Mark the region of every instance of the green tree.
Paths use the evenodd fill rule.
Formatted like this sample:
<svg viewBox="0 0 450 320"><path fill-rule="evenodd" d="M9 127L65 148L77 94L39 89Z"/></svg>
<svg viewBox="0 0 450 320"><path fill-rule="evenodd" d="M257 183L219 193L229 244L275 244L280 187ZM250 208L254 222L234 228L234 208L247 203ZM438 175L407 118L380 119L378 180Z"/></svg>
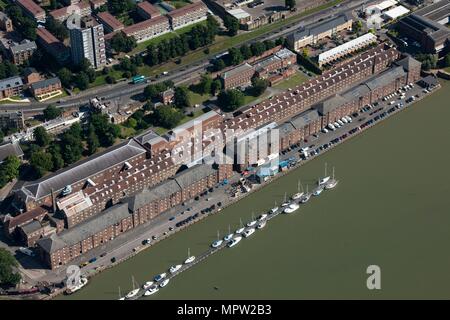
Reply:
<svg viewBox="0 0 450 320"><path fill-rule="evenodd" d="M352 25L352 29L355 33L359 33L362 29L363 25L361 21L359 20L355 21L354 21Z"/></svg>
<svg viewBox="0 0 450 320"><path fill-rule="evenodd" d="M245 44L240 47L240 51L244 59L245 60L246 60L252 57L252 52L249 46Z"/></svg>
<svg viewBox="0 0 450 320"><path fill-rule="evenodd" d="M290 10L294 8L295 8L296 4L296 0L285 0L285 7Z"/></svg>
<svg viewBox="0 0 450 320"><path fill-rule="evenodd" d="M33 132L34 138L37 144L41 147L45 147L49 144L51 140L51 136L49 135L44 127L40 126L36 128L35 128Z"/></svg>
<svg viewBox="0 0 450 320"><path fill-rule="evenodd" d="M57 38L61 41L63 41L70 36L67 29L63 24L58 21L54 19L46 19L45 28L50 32Z"/></svg>
<svg viewBox="0 0 450 320"><path fill-rule="evenodd" d="M45 151L40 150L35 152L31 155L30 161L30 165L32 166L36 173L38 177L42 177L45 173L51 170L52 170L53 166L52 155L45 152Z"/></svg>
<svg viewBox="0 0 450 320"><path fill-rule="evenodd" d="M225 91L221 91L218 96L218 104L221 109L226 112L230 112L234 111L243 105L244 101L244 94L240 91L236 89L232 89Z"/></svg>
<svg viewBox="0 0 450 320"><path fill-rule="evenodd" d="M15 286L20 283L21 278L20 274L14 270L18 267L18 262L10 252L3 248L0 248L0 286Z"/></svg>
<svg viewBox="0 0 450 320"><path fill-rule="evenodd" d="M64 160L62 157L61 153L61 149L59 145L55 143L54 143L49 146L47 151L52 157L53 166L52 171L55 171L60 169L64 167Z"/></svg>
<svg viewBox="0 0 450 320"><path fill-rule="evenodd" d="M254 96L259 96L264 93L267 88L269 83L268 82L267 80L258 78L256 78L256 77L252 79L252 88L251 90Z"/></svg>
<svg viewBox="0 0 450 320"><path fill-rule="evenodd" d="M115 35L111 38L110 44L111 48L115 50L117 52L123 52L127 53L133 50L137 45L136 40L132 37L127 37L122 33L120 32Z"/></svg>
<svg viewBox="0 0 450 320"><path fill-rule="evenodd" d="M2 164L0 164L0 188L4 186L7 183L18 177L19 174L20 160L17 156L9 156L4 159L4 160Z"/></svg>
<svg viewBox="0 0 450 320"><path fill-rule="evenodd" d="M233 36L237 35L239 28L239 21L235 18L228 15L226 15L223 20L225 28L228 30L228 34L229 36Z"/></svg>
<svg viewBox="0 0 450 320"><path fill-rule="evenodd" d="M61 82L64 87L68 88L70 87L73 80L72 76L72 72L69 69L65 68L61 68L57 73L58 77L60 78Z"/></svg>
<svg viewBox="0 0 450 320"><path fill-rule="evenodd" d="M213 62L213 69L214 71L218 71L223 70L226 66L226 65L223 59L215 59Z"/></svg>
<svg viewBox="0 0 450 320"><path fill-rule="evenodd" d="M209 75L205 74L204 73L201 77L200 83L198 85L198 89L201 94L207 94L211 93L211 88L213 80L212 79Z"/></svg>
<svg viewBox="0 0 450 320"><path fill-rule="evenodd" d="M191 104L189 95L188 90L185 86L180 86L175 88L174 93L174 105L178 108L183 109L191 107Z"/></svg>
<svg viewBox="0 0 450 320"><path fill-rule="evenodd" d="M156 109L153 114L153 121L154 125L159 126L161 126L165 128L170 129L174 128L181 120L183 118L183 114L177 109L170 106L163 106L156 108Z"/></svg>
<svg viewBox="0 0 450 320"><path fill-rule="evenodd" d="M43 115L45 120L50 120L54 119L58 117L62 114L62 110L58 108L53 105L48 105L43 111Z"/></svg>
<svg viewBox="0 0 450 320"><path fill-rule="evenodd" d="M211 87L211 94L216 95L221 91L222 87L222 83L220 79L216 79L212 82Z"/></svg>
<svg viewBox="0 0 450 320"><path fill-rule="evenodd" d="M244 58L241 53L239 49L235 48L231 48L228 53L229 65L238 65L243 62Z"/></svg>
<svg viewBox="0 0 450 320"><path fill-rule="evenodd" d="M77 87L81 90L85 90L88 88L89 84L89 79L88 75L84 72L80 72L75 79L75 83Z"/></svg>
<svg viewBox="0 0 450 320"><path fill-rule="evenodd" d="M91 124L89 127L88 131L87 140L88 154L90 155L94 154L97 150L99 148L100 144L97 134L96 134L94 126Z"/></svg>

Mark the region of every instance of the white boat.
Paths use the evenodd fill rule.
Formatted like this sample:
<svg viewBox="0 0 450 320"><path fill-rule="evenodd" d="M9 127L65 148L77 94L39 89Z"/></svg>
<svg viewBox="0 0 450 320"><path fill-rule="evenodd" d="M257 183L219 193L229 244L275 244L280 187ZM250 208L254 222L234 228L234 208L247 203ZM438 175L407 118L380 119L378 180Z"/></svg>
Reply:
<svg viewBox="0 0 450 320"><path fill-rule="evenodd" d="M255 229L254 228L250 228L246 230L243 234L243 236L247 238L248 237L254 233L255 231Z"/></svg>
<svg viewBox="0 0 450 320"><path fill-rule="evenodd" d="M149 289L153 284L153 281L147 281L147 282L143 284L142 288L145 290Z"/></svg>
<svg viewBox="0 0 450 320"><path fill-rule="evenodd" d="M270 213L273 213L277 212L279 208L277 206L273 208L270 210Z"/></svg>
<svg viewBox="0 0 450 320"><path fill-rule="evenodd" d="M234 234L229 234L222 239L225 241L230 241L232 239L233 235Z"/></svg>
<svg viewBox="0 0 450 320"><path fill-rule="evenodd" d="M306 203L308 200L309 202L309 200L311 196L308 192L308 186L307 184L306 191L306 192L300 201L300 203Z"/></svg>
<svg viewBox="0 0 450 320"><path fill-rule="evenodd" d="M242 237L240 236L236 237L228 244L228 247L231 247L229 248L233 247L239 243L242 239Z"/></svg>
<svg viewBox="0 0 450 320"><path fill-rule="evenodd" d="M241 234L243 231L244 233L245 227L241 227L243 228L238 228L240 229L236 230L235 234Z"/></svg>
<svg viewBox="0 0 450 320"><path fill-rule="evenodd" d="M175 266L171 266L169 270L171 274L172 274L178 271L182 266L183 265L173 265Z"/></svg>
<svg viewBox="0 0 450 320"><path fill-rule="evenodd" d="M160 281L166 277L167 276L166 273L162 273L158 275L157 274L154 278L154 281L158 282L159 281Z"/></svg>
<svg viewBox="0 0 450 320"><path fill-rule="evenodd" d="M249 222L248 222L246 226L249 227L255 226L254 225L258 222L254 220Z"/></svg>
<svg viewBox="0 0 450 320"><path fill-rule="evenodd" d="M290 202L285 202L280 205L283 207L289 206Z"/></svg>
<svg viewBox="0 0 450 320"><path fill-rule="evenodd" d="M144 296L149 296L159 291L159 287L156 285L154 285L148 289L144 294Z"/></svg>
<svg viewBox="0 0 450 320"><path fill-rule="evenodd" d="M324 189L323 185L322 187L320 187L313 192L313 195L316 196L320 195Z"/></svg>
<svg viewBox="0 0 450 320"><path fill-rule="evenodd" d="M139 292L139 286L136 290L135 287L135 283L134 278L132 275L132 280L133 290L128 293L125 297L125 299L131 299L135 297L136 297Z"/></svg>
<svg viewBox="0 0 450 320"><path fill-rule="evenodd" d="M285 209L284 210L285 213L292 213L296 211L298 208L299 210L299 205L297 204L291 204L290 206Z"/></svg>
<svg viewBox="0 0 450 320"><path fill-rule="evenodd" d="M191 256L190 253L190 248L188 248L188 257L184 262L184 264L188 264L191 263L195 260L195 256Z"/></svg>
<svg viewBox="0 0 450 320"><path fill-rule="evenodd" d="M159 288L162 288L166 286L169 282L169 279L165 279L165 280L161 282L159 286L161 287Z"/></svg>
<svg viewBox="0 0 450 320"><path fill-rule="evenodd" d="M212 249L213 248L217 248L224 242L221 240L217 240L215 241L211 244Z"/></svg>
<svg viewBox="0 0 450 320"><path fill-rule="evenodd" d="M333 172L332 179L327 182L325 186L325 189L330 190L328 189L332 189L336 187L338 183L338 180L335 179L334 174L334 166L333 168Z"/></svg>
<svg viewBox="0 0 450 320"><path fill-rule="evenodd" d="M267 218L268 215L266 214L262 214L258 219L258 221L262 221Z"/></svg>
<svg viewBox="0 0 450 320"><path fill-rule="evenodd" d="M329 176L327 176L327 163L325 163L325 174L323 178L319 180L319 185L322 185L326 183L330 180L331 177Z"/></svg>
<svg viewBox="0 0 450 320"><path fill-rule="evenodd" d="M80 280L78 284L74 285L72 285L68 286L65 292L67 293L65 294L71 294L79 290L84 287L88 283L88 279L84 277L80 277Z"/></svg>
<svg viewBox="0 0 450 320"><path fill-rule="evenodd" d="M195 259L195 256L191 256L187 258L184 262L186 264L192 263Z"/></svg>
<svg viewBox="0 0 450 320"><path fill-rule="evenodd" d="M303 195L305 193L301 192L299 193L297 193L292 196L292 199L295 200L300 199Z"/></svg>
<svg viewBox="0 0 450 320"><path fill-rule="evenodd" d="M119 288L119 299L117 300L125 300L125 297L122 297L120 287Z"/></svg>
<svg viewBox="0 0 450 320"><path fill-rule="evenodd" d="M260 222L257 226L257 229L261 229L265 227L266 223L266 221L264 221Z"/></svg>

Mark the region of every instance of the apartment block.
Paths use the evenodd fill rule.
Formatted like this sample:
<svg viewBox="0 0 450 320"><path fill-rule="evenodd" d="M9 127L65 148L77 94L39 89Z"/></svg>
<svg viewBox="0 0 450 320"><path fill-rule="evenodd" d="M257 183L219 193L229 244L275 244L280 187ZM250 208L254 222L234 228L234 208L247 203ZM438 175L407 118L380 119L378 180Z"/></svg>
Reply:
<svg viewBox="0 0 450 320"><path fill-rule="evenodd" d="M170 21L171 27L175 30L207 19L208 9L204 3L200 1L191 4L183 7L179 9L176 9L168 13L168 16Z"/></svg>
<svg viewBox="0 0 450 320"><path fill-rule="evenodd" d="M15 44L11 45L9 49L9 53L11 57L13 63L17 65L21 65L30 59L35 51L36 51L37 47L35 42L26 39L19 43L20 44Z"/></svg>
<svg viewBox="0 0 450 320"><path fill-rule="evenodd" d="M104 11L106 12L99 12L97 15L97 19L98 17L99 21L103 26L106 33L110 33L119 31L124 29L124 24L108 12Z"/></svg>
<svg viewBox="0 0 450 320"><path fill-rule="evenodd" d="M171 31L169 20L166 16L159 16L154 18L143 21L127 27L122 30L125 35L129 37L134 37L138 43L154 38Z"/></svg>
<svg viewBox="0 0 450 320"><path fill-rule="evenodd" d="M160 11L154 6L149 2L145 0L137 4L137 13L144 19L150 19L155 18L161 15Z"/></svg>
<svg viewBox="0 0 450 320"><path fill-rule="evenodd" d="M17 0L16 3L21 7L25 14L38 22L45 22L46 16L45 10L43 9L37 4L32 0Z"/></svg>
<svg viewBox="0 0 450 320"><path fill-rule="evenodd" d="M17 76L12 77L0 80L0 99L2 99L10 97L17 96L21 94L23 90L23 83L21 77Z"/></svg>

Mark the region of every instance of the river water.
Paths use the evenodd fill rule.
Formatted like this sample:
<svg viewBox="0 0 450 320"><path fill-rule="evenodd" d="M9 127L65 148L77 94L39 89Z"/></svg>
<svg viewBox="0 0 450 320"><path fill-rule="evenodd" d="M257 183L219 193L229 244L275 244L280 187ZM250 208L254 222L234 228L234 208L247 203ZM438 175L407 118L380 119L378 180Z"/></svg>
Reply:
<svg viewBox="0 0 450 320"><path fill-rule="evenodd" d="M271 208L275 201L281 202L285 192L295 193L299 178L303 184L314 184L323 173L325 161L336 168L336 177L341 181L335 190L323 192L320 197L312 199L293 215L282 215L270 221L265 228L231 249L225 249L171 280L169 284L150 299L269 299L357 298L361 299L384 298L450 298L450 252L447 247L450 242L450 150L449 145L450 83L444 83L441 90L321 156L226 209L219 214L208 218L177 234L117 266L94 277L84 289L65 299L118 299L120 286L123 295L131 289L131 275L140 284L186 259L188 246L193 255L202 253L216 239L217 229L221 235L228 233L228 225L233 230L238 228L240 217L244 222L251 219L252 211L256 215ZM378 265L381 270L381 290L368 290L366 286L368 265Z"/></svg>

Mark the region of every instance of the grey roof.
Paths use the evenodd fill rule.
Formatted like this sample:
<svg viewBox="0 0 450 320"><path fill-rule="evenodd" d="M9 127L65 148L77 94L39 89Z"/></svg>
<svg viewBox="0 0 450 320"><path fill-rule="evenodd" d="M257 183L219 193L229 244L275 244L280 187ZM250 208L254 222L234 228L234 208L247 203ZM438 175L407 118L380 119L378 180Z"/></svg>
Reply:
<svg viewBox="0 0 450 320"><path fill-rule="evenodd" d="M42 226L40 222L36 220L34 220L20 227L25 234L28 235L31 233L36 231L40 229Z"/></svg>
<svg viewBox="0 0 450 320"><path fill-rule="evenodd" d="M432 4L428 4L422 8L415 11L415 14L426 17L432 20L437 21L441 20L449 16L450 14L450 0L441 0Z"/></svg>
<svg viewBox="0 0 450 320"><path fill-rule="evenodd" d="M351 101L359 98L369 93L370 91L370 89L364 84L362 84L349 90L343 94L342 95L343 98L347 101Z"/></svg>
<svg viewBox="0 0 450 320"><path fill-rule="evenodd" d="M311 25L313 26L304 27L294 33L290 35L295 41L299 40L311 35L317 35L337 27L345 23L351 19L347 14L343 13L333 18L328 19L324 21Z"/></svg>
<svg viewBox="0 0 450 320"><path fill-rule="evenodd" d="M44 239L40 239L35 243L41 248L48 253L51 253L56 251L66 246L66 245L56 234L52 234L50 237L42 238Z"/></svg>
<svg viewBox="0 0 450 320"><path fill-rule="evenodd" d="M447 27L436 22L426 17L421 16L416 14L412 14L405 17L400 20L398 23L406 25L410 28L417 31L419 33L424 33L434 41L438 44L447 40L450 36L450 31Z"/></svg>
<svg viewBox="0 0 450 320"><path fill-rule="evenodd" d="M33 41L25 40L21 42L21 43L13 45L10 48L11 52L14 54L24 51L32 50L36 50L37 48L36 43Z"/></svg>
<svg viewBox="0 0 450 320"><path fill-rule="evenodd" d="M65 187L86 179L109 168L124 162L138 155L145 153L146 151L138 142L133 139L131 139L109 149L103 152L88 158L69 167L36 181L26 183L22 188L24 193L37 199L41 198L51 193L52 187L56 193L57 192Z"/></svg>
<svg viewBox="0 0 450 320"><path fill-rule="evenodd" d="M421 62L418 61L409 55L406 56L406 57L396 62L397 65L401 66L407 71L408 71L413 68L420 68L421 66Z"/></svg>
<svg viewBox="0 0 450 320"><path fill-rule="evenodd" d="M319 119L319 115L316 109L312 109L304 112L294 118L290 121L292 124L296 129L300 129L310 124L310 123Z"/></svg>
<svg viewBox="0 0 450 320"><path fill-rule="evenodd" d="M143 145L147 143L153 143L159 141L164 140L161 136L157 135L153 130L149 130L149 131L143 133L136 137L135 136L135 140L136 140Z"/></svg>
<svg viewBox="0 0 450 320"><path fill-rule="evenodd" d="M126 202L128 202L128 207L131 212L133 212L138 209L151 202L169 197L170 195L175 193L181 191L180 186L174 180L170 179L159 184L152 188L147 188L135 195L127 199Z"/></svg>
<svg viewBox="0 0 450 320"><path fill-rule="evenodd" d="M382 87L396 79L402 76L405 76L406 74L403 68L404 67L399 66L389 69L390 70L384 72L378 76L366 82L365 83L370 90L373 90L377 88Z"/></svg>
<svg viewBox="0 0 450 320"><path fill-rule="evenodd" d="M18 143L9 143L1 145L0 146L0 163L4 161L8 156L14 155L18 157L22 157L24 154Z"/></svg>
<svg viewBox="0 0 450 320"><path fill-rule="evenodd" d="M332 97L323 101L316 106L315 107L320 114L324 115L341 106L347 102L347 100L343 98L343 97L339 95L336 95Z"/></svg>
<svg viewBox="0 0 450 320"><path fill-rule="evenodd" d="M23 74L25 76L27 76L33 73L37 73L37 70L34 68L32 67L28 67L24 69Z"/></svg>
<svg viewBox="0 0 450 320"><path fill-rule="evenodd" d="M5 90L5 89L14 87L23 86L23 83L21 77L17 76L13 76L13 77L6 78L2 80L0 80L0 90Z"/></svg>
<svg viewBox="0 0 450 320"><path fill-rule="evenodd" d="M222 74L222 78L225 79L249 70L254 70L254 69L250 64L246 63L243 64L238 66L230 70L225 72Z"/></svg>
<svg viewBox="0 0 450 320"><path fill-rule="evenodd" d="M285 122L277 127L278 130L281 137L287 135L292 132L296 130L296 129L292 124L291 122Z"/></svg>
<svg viewBox="0 0 450 320"><path fill-rule="evenodd" d="M199 164L192 167L181 172L172 178L178 183L178 184L182 189L187 187L200 180L216 172L210 165Z"/></svg>
<svg viewBox="0 0 450 320"><path fill-rule="evenodd" d="M432 75L429 75L427 76L420 81L422 82L428 86L432 85L433 86L437 85L439 83L436 77Z"/></svg>
<svg viewBox="0 0 450 320"><path fill-rule="evenodd" d="M62 232L57 236L53 236L38 241L38 245L47 252L50 253L67 246L71 246L76 244L121 221L130 215L127 203L121 203L111 207L79 224L72 228Z"/></svg>
<svg viewBox="0 0 450 320"><path fill-rule="evenodd" d="M51 85L53 85L59 83L60 83L60 79L57 77L53 77L53 78L41 80L31 84L31 88L34 90L42 88L45 88Z"/></svg>

